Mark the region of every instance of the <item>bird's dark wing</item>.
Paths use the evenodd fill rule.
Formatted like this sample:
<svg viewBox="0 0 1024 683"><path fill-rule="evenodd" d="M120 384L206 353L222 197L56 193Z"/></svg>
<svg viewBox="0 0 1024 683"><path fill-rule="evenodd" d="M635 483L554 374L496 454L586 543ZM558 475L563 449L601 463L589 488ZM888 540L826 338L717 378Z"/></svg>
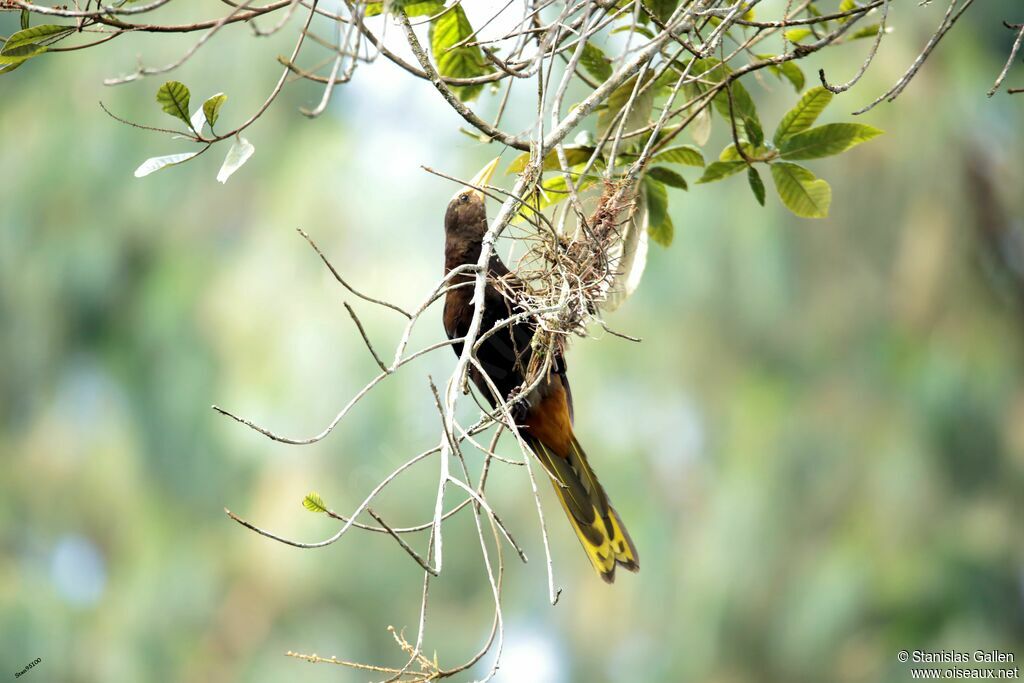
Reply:
<svg viewBox="0 0 1024 683"><path fill-rule="evenodd" d="M519 286L519 282L498 258L493 257L484 294L484 308L479 335L480 343L476 357L487 376L496 387L502 399L506 398L524 383L532 352L531 347L535 329L531 320L527 318L503 326L489 334L494 328L515 315L522 313L524 309L504 295L494 283L499 283L502 288ZM466 285L447 291L443 322L449 339L465 336L473 319L472 286ZM486 378L474 366L471 370L471 378L493 408L498 403ZM456 354L462 354L462 343L452 345Z"/></svg>

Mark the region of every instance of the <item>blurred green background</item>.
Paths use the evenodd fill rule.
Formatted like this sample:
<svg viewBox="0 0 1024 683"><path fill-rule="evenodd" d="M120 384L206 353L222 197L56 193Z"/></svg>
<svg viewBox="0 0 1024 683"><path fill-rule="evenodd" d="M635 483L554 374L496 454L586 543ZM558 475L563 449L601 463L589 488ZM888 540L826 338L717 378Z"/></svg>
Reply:
<svg viewBox="0 0 1024 683"><path fill-rule="evenodd" d="M286 658L288 649L394 665L404 661L385 627L416 628L420 571L388 537L354 533L330 548L306 552L276 544L229 521L223 507L294 539L320 540L338 525L301 507L302 496L314 488L338 511L351 510L392 467L436 441L436 419L426 377L445 378L455 361L447 351L424 359L383 384L324 442L299 448L275 443L210 411L213 402L294 437L318 432L376 370L342 307L343 293L294 229L309 231L348 279L364 291L413 306L441 272L443 209L454 188L419 165L466 177L498 151L458 132L459 121L430 87L381 62L360 68L322 118L308 122L295 109L316 104L318 90L296 82L247 134L257 153L225 186L213 180L225 149L138 181L131 173L145 157L188 150L186 143L116 124L96 104L143 123L169 124L152 99L162 77L105 89L101 79L129 71L140 53L149 65L173 61L188 39L127 36L98 49L36 59L0 80L0 408L0 675L11 676L38 656L44 661L25 676L41 681L363 681L368 674ZM831 218L820 222L793 218L773 197L760 209L740 176L712 185L672 193L675 245L653 249L640 291L609 319L613 327L644 338L641 347L604 334L575 342L570 357L579 435L641 551L642 572L606 587L593 573L549 491L544 489L561 601L547 605L544 562L529 485L521 469L497 465L489 486L493 503L532 558L506 571L506 651L500 681L701 681L908 681L900 649L1003 649L1024 658L1024 95L984 97L1008 53L1012 34L999 24L1014 3L979 3L957 26L902 97L861 118L888 134L842 157L812 165L835 188ZM446 528L445 572L434 586L425 648L452 666L474 652L490 629L490 600L470 515L460 513ZM226 30L174 76L190 86L195 100L226 90L225 121L243 121L270 91L288 36L255 41L240 25ZM899 4L891 36L868 76L827 110L824 121L844 120L899 78L945 9ZM394 525L430 519L437 461L430 460L377 506ZM833 82L852 76L869 45L862 43L807 62L807 75L825 65ZM770 123L795 101L791 88L773 80L751 87ZM401 320L352 300L378 346L389 347ZM413 348L443 337L437 308L414 334ZM720 123L708 156L724 145ZM1024 83L1020 64L1008 82Z"/></svg>

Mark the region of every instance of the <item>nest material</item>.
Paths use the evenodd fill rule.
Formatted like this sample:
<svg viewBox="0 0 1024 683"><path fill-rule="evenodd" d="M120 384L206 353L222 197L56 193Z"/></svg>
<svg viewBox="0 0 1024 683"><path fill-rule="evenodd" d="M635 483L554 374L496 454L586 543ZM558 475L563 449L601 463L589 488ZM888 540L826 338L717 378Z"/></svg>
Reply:
<svg viewBox="0 0 1024 683"><path fill-rule="evenodd" d="M515 296L527 310L537 311L538 334L534 344L549 345L570 334L585 335L587 325L597 316L621 274L624 236L635 225L636 197L635 183L620 180L605 182L590 219L581 219L572 237L544 235L532 244L520 262L519 275L525 285Z"/></svg>

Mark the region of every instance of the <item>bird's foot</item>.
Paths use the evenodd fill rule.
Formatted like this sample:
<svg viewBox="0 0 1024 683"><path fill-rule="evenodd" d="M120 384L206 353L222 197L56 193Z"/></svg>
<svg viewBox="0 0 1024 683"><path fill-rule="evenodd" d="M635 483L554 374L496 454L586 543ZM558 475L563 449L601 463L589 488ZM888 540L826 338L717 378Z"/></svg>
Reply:
<svg viewBox="0 0 1024 683"><path fill-rule="evenodd" d="M523 386L519 386L511 391L506 399L509 414L515 424L520 426L524 422L528 412L529 405L526 397L516 397L521 391Z"/></svg>

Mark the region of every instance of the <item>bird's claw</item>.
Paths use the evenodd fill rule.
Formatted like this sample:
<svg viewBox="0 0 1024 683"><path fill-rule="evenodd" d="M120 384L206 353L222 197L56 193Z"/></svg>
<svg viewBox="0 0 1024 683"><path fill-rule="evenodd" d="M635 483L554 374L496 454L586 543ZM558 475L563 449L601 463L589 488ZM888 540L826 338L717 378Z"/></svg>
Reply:
<svg viewBox="0 0 1024 683"><path fill-rule="evenodd" d="M517 425L523 423L527 415L528 409L528 403L525 397L515 398L521 391L522 387L517 387L510 392L506 400L508 411L513 423Z"/></svg>

